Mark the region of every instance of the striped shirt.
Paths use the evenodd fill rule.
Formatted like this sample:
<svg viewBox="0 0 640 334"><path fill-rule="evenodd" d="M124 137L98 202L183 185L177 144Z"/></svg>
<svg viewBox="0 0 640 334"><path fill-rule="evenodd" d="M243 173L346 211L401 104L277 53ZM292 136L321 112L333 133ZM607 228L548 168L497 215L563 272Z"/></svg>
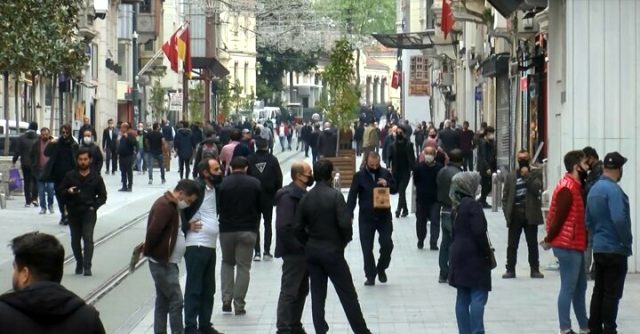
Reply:
<svg viewBox="0 0 640 334"><path fill-rule="evenodd" d="M524 179L518 172L516 180L516 190L515 201L515 205L520 207L525 205L526 189L526 184Z"/></svg>

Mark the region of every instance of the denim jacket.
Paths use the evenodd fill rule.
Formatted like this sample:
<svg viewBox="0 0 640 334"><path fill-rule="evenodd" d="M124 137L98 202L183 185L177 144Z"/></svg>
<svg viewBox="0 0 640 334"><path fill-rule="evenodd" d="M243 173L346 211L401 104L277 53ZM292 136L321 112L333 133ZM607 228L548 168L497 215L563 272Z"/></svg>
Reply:
<svg viewBox="0 0 640 334"><path fill-rule="evenodd" d="M592 186L587 199L586 212L586 222L593 248L594 253L612 253L630 256L632 253L632 238L629 199L620 186L613 180L606 176L601 176L599 180Z"/></svg>

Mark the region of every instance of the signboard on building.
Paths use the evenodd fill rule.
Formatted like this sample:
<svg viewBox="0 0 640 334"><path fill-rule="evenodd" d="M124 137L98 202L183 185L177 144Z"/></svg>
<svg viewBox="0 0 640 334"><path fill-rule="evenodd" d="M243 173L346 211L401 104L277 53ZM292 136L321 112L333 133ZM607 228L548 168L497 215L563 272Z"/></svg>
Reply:
<svg viewBox="0 0 640 334"><path fill-rule="evenodd" d="M429 78L428 61L426 57L420 56L411 56L410 60L409 73L409 87L408 91L410 96L429 96L431 87Z"/></svg>
<svg viewBox="0 0 640 334"><path fill-rule="evenodd" d="M183 94L181 93L169 93L169 111L180 111L182 110L183 98Z"/></svg>

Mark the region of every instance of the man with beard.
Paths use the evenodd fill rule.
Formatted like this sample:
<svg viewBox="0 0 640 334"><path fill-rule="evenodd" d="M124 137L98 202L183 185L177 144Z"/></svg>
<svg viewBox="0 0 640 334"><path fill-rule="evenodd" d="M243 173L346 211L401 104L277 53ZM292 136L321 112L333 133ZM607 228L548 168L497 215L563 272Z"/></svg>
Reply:
<svg viewBox="0 0 640 334"><path fill-rule="evenodd" d="M105 332L97 311L72 292L63 287L60 283L63 275L64 257L64 248L54 236L38 232L31 232L14 238L11 242L11 247L14 254L13 285L13 291L0 296L0 328L7 333L18 333L41 334L57 333L78 334L82 333L101 334Z"/></svg>
<svg viewBox="0 0 640 334"><path fill-rule="evenodd" d="M80 144L80 148L84 148L90 151L91 157L91 168L95 173L100 174L104 159L99 147L94 143L94 141L91 130L85 130Z"/></svg>
<svg viewBox="0 0 640 334"><path fill-rule="evenodd" d="M306 193L306 189L314 184L311 166L305 162L300 161L292 163L291 170L291 177L293 181L287 186L278 191L275 198L276 210L276 245L275 256L283 259L281 285L280 293L277 306L277 334L302 334L306 333L301 323L301 319L306 298L309 292L309 275L306 268L306 259L304 255L304 246L298 239L294 230L296 211L299 202Z"/></svg>
<svg viewBox="0 0 640 334"><path fill-rule="evenodd" d="M67 225L68 222L65 211L65 204L63 194L59 192L61 182L67 173L75 168L75 156L78 150L78 145L73 139L71 135L71 127L66 124L61 126L60 132L61 138L51 140L49 145L45 147L44 155L49 158L45 169L43 179L54 181L54 188L56 192L56 197L61 216L60 225Z"/></svg>
<svg viewBox="0 0 640 334"><path fill-rule="evenodd" d="M75 273L79 275L84 273L84 276L92 276L92 258L94 245L93 238L93 233L97 217L97 212L98 208L106 203L107 198L107 194L104 182L100 175L90 167L92 158L90 150L86 148L81 148L76 155L77 169L69 172L62 181L57 191L64 194L66 206L69 216L68 216L71 235L71 241L74 257L76 261L76 268ZM81 238L84 245L84 252L81 246L80 240Z"/></svg>
<svg viewBox="0 0 640 334"><path fill-rule="evenodd" d="M415 154L413 149L413 145L405 135L405 128L399 126L396 131L395 143L390 146L388 158L390 163L390 169L396 182L398 187L399 199L398 205L395 214L397 219L401 215L405 218L408 214L408 210L406 198L406 189L408 186L411 176L411 172L415 164Z"/></svg>
<svg viewBox="0 0 640 334"><path fill-rule="evenodd" d="M39 204L41 209L40 214L46 214L47 208L52 215L54 212L53 206L54 186L50 179L44 177L45 168L49 159L44 154L46 148L49 144L51 139L49 129L45 127L40 129L40 140L33 144L31 162L32 160L32 170L37 181L38 185Z"/></svg>

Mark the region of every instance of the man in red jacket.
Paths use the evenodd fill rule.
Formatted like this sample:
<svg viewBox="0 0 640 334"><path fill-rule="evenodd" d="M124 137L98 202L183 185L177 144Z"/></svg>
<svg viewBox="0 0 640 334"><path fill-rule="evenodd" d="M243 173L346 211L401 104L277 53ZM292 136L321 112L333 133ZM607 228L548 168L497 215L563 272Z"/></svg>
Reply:
<svg viewBox="0 0 640 334"><path fill-rule="evenodd" d="M144 255L148 257L150 271L155 284L156 294L154 321L154 333L166 333L167 312L169 314L170 324L172 333L180 333L184 331L182 314L183 304L183 296L180 285L178 265L181 261L186 249L185 235L181 228L181 218L180 211L192 205L200 195L200 187L194 180L182 179L177 185L173 191L169 191L155 201L149 213L144 249ZM191 229L198 229L194 225Z"/></svg>

